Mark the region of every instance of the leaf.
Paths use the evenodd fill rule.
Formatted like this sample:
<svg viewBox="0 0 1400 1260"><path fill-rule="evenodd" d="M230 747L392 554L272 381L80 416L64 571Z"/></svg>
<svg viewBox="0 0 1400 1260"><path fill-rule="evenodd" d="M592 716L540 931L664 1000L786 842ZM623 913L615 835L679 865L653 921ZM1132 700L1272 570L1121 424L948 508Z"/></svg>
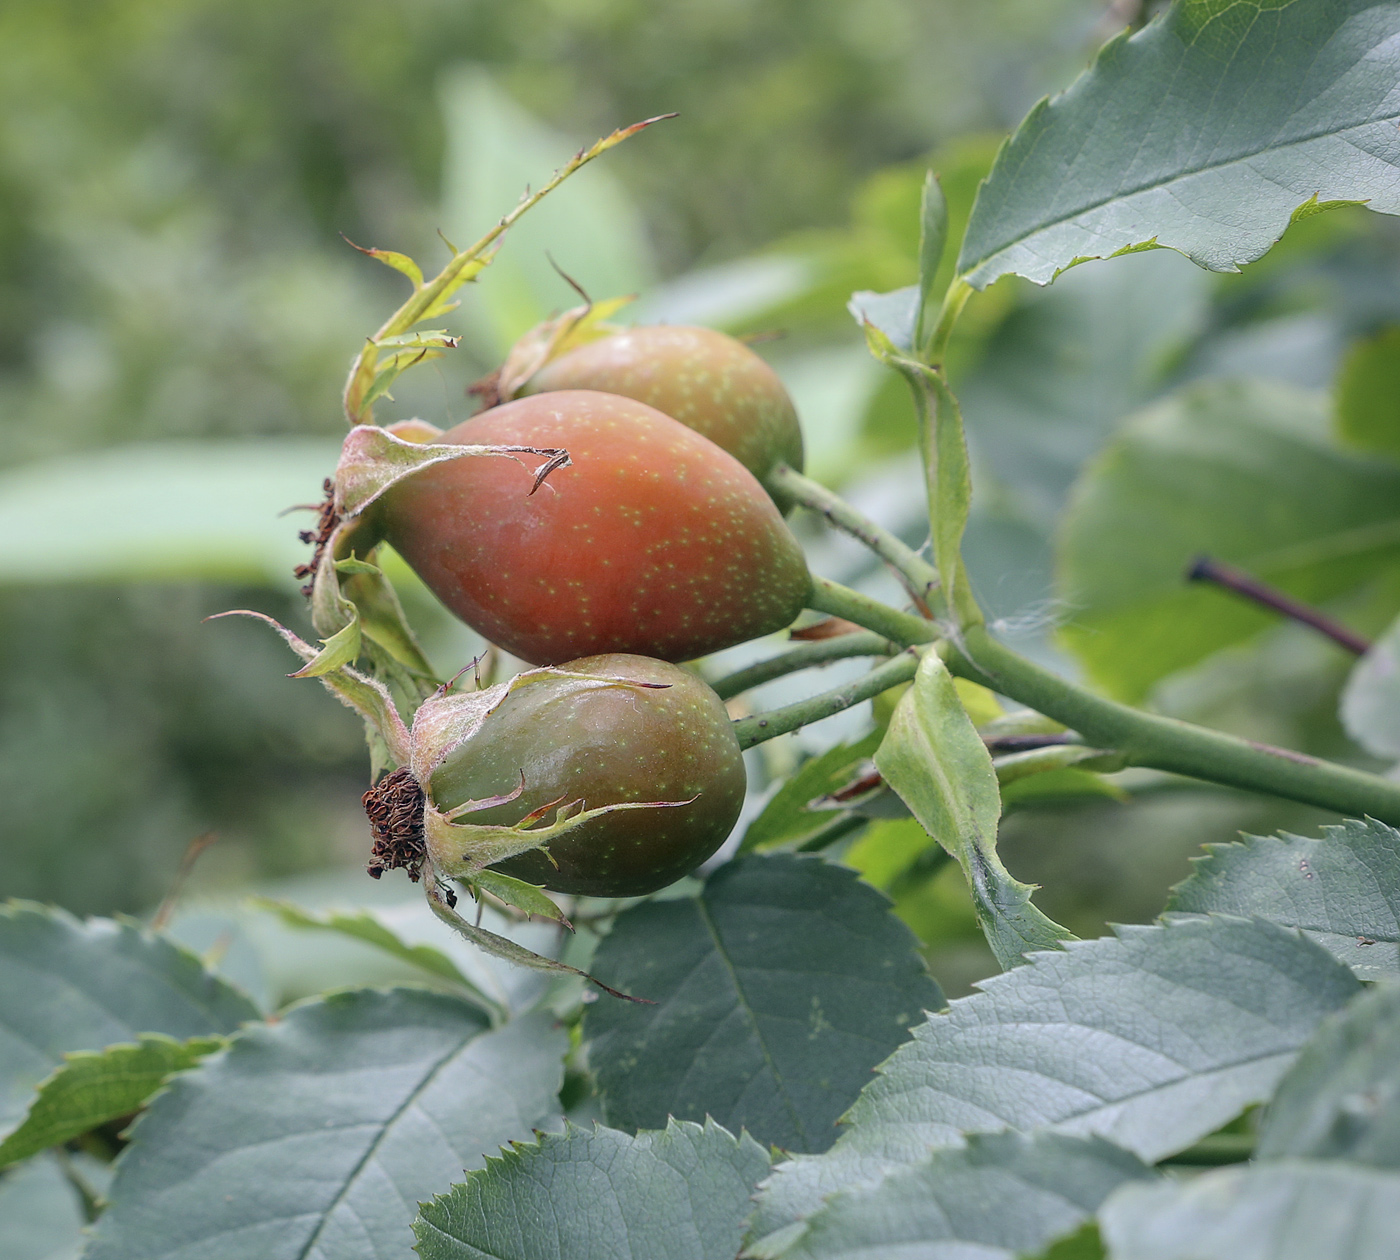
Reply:
<svg viewBox="0 0 1400 1260"><path fill-rule="evenodd" d="M334 932L362 941L459 988L464 996L497 1023L505 1017L505 1011L500 1002L489 996L463 973L447 954L428 944L409 944L370 911L330 911L320 917L289 902L255 897L253 904L274 914L284 923L293 928Z"/></svg>
<svg viewBox="0 0 1400 1260"><path fill-rule="evenodd" d="M848 310L859 326L875 328L895 350L907 354L913 353L917 322L920 314L921 293L919 285L913 285L885 293L862 291L853 293L848 304Z"/></svg>
<svg viewBox="0 0 1400 1260"><path fill-rule="evenodd" d="M1122 700L1139 701L1158 680L1279 622L1276 615L1220 590L1186 583L1184 573L1202 552L1235 564L1308 603L1321 603L1366 583L1400 560L1400 468L1346 453L1332 444L1320 398L1290 388L1246 382L1214 381L1191 386L1163 400L1135 418L1081 479L1062 527L1060 542L1060 595L1078 612L1061 634L1094 681Z"/></svg>
<svg viewBox="0 0 1400 1260"><path fill-rule="evenodd" d="M1341 201L1364 201L1379 212L1400 213L1400 141L1394 85L1400 70L1400 10L1369 0L1180 0L1139 34L1113 39L1068 90L1036 106L1004 146L978 196L959 257L958 273L979 290L1009 272L1043 284L1077 262L1155 246L1176 249L1210 271L1235 271L1265 254L1295 217Z"/></svg>
<svg viewBox="0 0 1400 1260"><path fill-rule="evenodd" d="M1210 844L1204 857L1193 859L1193 874L1172 890L1168 912L1256 915L1302 931L1349 965L1360 978L1371 980L1400 972L1400 832L1380 822L1349 820L1340 825L1324 826L1321 840L1285 833L1278 837L1246 836L1243 843Z"/></svg>
<svg viewBox="0 0 1400 1260"><path fill-rule="evenodd" d="M651 1007L597 1002L585 1014L584 1033L607 1123L629 1128L658 1127L668 1115L699 1120L709 1115L731 1129L746 1128L765 1143L802 1151L824 1150L836 1138L835 1121L868 1080L871 1070L903 1040L924 1009L942 1006L942 994L923 968L913 935L890 913L888 899L858 881L854 873L813 858L772 855L731 861L710 875L699 898L643 903L622 913L594 956L594 971L605 982L655 1001Z"/></svg>
<svg viewBox="0 0 1400 1260"><path fill-rule="evenodd" d="M846 785L853 776L855 769L873 755L881 740L881 732L876 731L853 743L840 743L803 763L796 772L787 778L747 828L739 852L763 851L807 836L842 811L836 809L816 811L808 808L811 803Z"/></svg>
<svg viewBox="0 0 1400 1260"><path fill-rule="evenodd" d="M1400 457L1400 326L1389 325L1353 344L1342 363L1335 384L1335 420L1338 434L1345 443L1357 449L1377 454Z"/></svg>
<svg viewBox="0 0 1400 1260"><path fill-rule="evenodd" d="M1291 1160L1215 1171L1185 1183L1125 1187L1109 1199L1101 1211L1100 1226L1112 1260L1393 1260L1400 1231L1400 1176L1342 1163Z"/></svg>
<svg viewBox="0 0 1400 1260"><path fill-rule="evenodd" d="M996 856L995 843L1000 807L996 776L988 750L965 712L948 671L935 652L927 652L910 690L902 697L875 759L878 769L923 826L962 865L986 938L1002 967L1016 966L1028 950L1055 947L1070 934L1044 916L1030 902L1031 887L1013 879Z"/></svg>
<svg viewBox="0 0 1400 1260"><path fill-rule="evenodd" d="M1395 1171L1400 1169L1400 984L1391 981L1362 995L1324 1023L1281 1083L1270 1104L1260 1131L1255 1157L1262 1160L1295 1157L1345 1160Z"/></svg>
<svg viewBox="0 0 1400 1260"><path fill-rule="evenodd" d="M1154 1180L1152 1172L1132 1155L1100 1139L1071 1138L1053 1134L1002 1134L974 1136L964 1148L938 1151L871 1186L858 1186L835 1193L808 1220L792 1246L770 1245L743 1254L792 1260L848 1260L852 1257L917 1257L924 1260L1006 1260L1037 1251L1086 1222L1110 1193L1123 1184Z"/></svg>
<svg viewBox="0 0 1400 1260"><path fill-rule="evenodd" d="M221 1037L196 1038L183 1043L161 1034L143 1034L137 1044L118 1044L96 1052L70 1051L61 1067L42 1083L22 1125L0 1144L0 1168L22 1160L40 1151L65 1142L100 1125L138 1111L172 1073L190 1067L225 1044Z"/></svg>
<svg viewBox="0 0 1400 1260"><path fill-rule="evenodd" d="M1400 619L1396 619L1353 668L1341 696L1340 715L1348 734L1370 753L1389 759L1400 759Z"/></svg>
<svg viewBox="0 0 1400 1260"><path fill-rule="evenodd" d="M198 578L292 585L291 569L309 554L296 535L303 524L278 515L289 507L321 498L321 482L335 466L337 445L326 441L264 438L258 440L142 443L11 468L0 474L0 534L26 542L0 553L0 581L12 583Z"/></svg>
<svg viewBox="0 0 1400 1260"><path fill-rule="evenodd" d="M982 982L982 992L952 1002L946 1014L933 1014L885 1064L842 1120L849 1128L828 1154L781 1164L764 1186L750 1233L755 1242L789 1227L816 1211L826 1195L853 1182L873 1182L933 1149L958 1143L967 1132L1047 1128L1073 1136L1099 1135L1151 1162L1186 1148L1269 1095L1321 1021L1361 991L1359 982L1317 944L1267 922L1215 916L1116 929L1118 934L1034 955L1026 965Z"/></svg>
<svg viewBox="0 0 1400 1260"><path fill-rule="evenodd" d="M745 1133L735 1138L709 1119L701 1126L672 1120L663 1131L630 1136L601 1126L586 1130L568 1127L563 1135L542 1134L534 1145L516 1146L422 1208L414 1228L420 1260L542 1260L733 1260L752 1188L768 1169L768 1154Z"/></svg>
<svg viewBox="0 0 1400 1260"><path fill-rule="evenodd" d="M80 1199L52 1155L37 1158L7 1172L0 1180L0 1236L4 1241L5 1260L76 1260L82 1248L84 1218ZM68 1157L82 1176L99 1188L103 1183L106 1166L95 1159L78 1153Z"/></svg>
<svg viewBox="0 0 1400 1260"><path fill-rule="evenodd" d="M62 911L11 900L0 912L0 1135L11 1133L27 1113L35 1089L63 1064L65 1053L136 1041L141 1032L161 1032L180 1041L232 1032L244 1021L260 1019L260 1013L247 997L205 969L197 958L168 939L142 930L132 923L98 919L81 922Z"/></svg>
<svg viewBox="0 0 1400 1260"><path fill-rule="evenodd" d="M452 997L409 989L345 991L297 1006L276 1024L252 1027L234 1041L228 1052L177 1078L135 1125L86 1255L92 1260L198 1254L249 1260L412 1260L410 1227L417 1203L506 1140L525 1136L555 1110L566 1038L542 1015L529 1016L492 1031L477 1010Z"/></svg>

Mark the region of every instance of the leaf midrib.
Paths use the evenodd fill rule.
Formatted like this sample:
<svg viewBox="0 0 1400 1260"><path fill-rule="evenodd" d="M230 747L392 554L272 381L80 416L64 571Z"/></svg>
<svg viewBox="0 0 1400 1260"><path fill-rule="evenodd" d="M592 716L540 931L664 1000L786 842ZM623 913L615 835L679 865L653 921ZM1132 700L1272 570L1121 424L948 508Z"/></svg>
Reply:
<svg viewBox="0 0 1400 1260"><path fill-rule="evenodd" d="M784 1106L789 1113L794 1129L806 1145L809 1138L800 1114L788 1091L785 1080L761 1032L756 1012L747 997L736 967L725 948L721 935L710 913L706 900L703 896L695 900L702 921L714 942L715 951L729 976L746 1019L752 1027L754 1038L773 1077Z"/></svg>
<svg viewBox="0 0 1400 1260"><path fill-rule="evenodd" d="M303 1248L298 1253L297 1260L307 1260L316 1246L333 1213L346 1199L351 1189L377 1152L388 1134L411 1106L415 1104L425 1091L454 1058L460 1054L487 1030L478 1028L448 1050L419 1081L382 1125L356 1165L350 1170L335 1197L321 1212L319 1221Z"/></svg>

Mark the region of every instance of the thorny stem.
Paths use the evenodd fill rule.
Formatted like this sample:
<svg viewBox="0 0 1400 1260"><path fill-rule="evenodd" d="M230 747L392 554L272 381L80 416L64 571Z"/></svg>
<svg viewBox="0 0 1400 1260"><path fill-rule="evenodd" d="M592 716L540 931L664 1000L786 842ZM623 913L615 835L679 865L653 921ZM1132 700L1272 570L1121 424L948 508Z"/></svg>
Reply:
<svg viewBox="0 0 1400 1260"><path fill-rule="evenodd" d="M887 529L870 520L830 490L781 463L768 476L766 485L821 516L833 525L865 545L895 570L914 599L929 608L939 587L939 576L935 567Z"/></svg>
<svg viewBox="0 0 1400 1260"><path fill-rule="evenodd" d="M1203 555L1195 559L1185 575L1189 581L1210 583L1231 591L1251 601L1310 627L1356 655L1363 655L1370 650L1371 644L1367 639L1319 610L1292 598L1282 591L1235 567Z"/></svg>
<svg viewBox="0 0 1400 1260"><path fill-rule="evenodd" d="M888 656L899 652L902 646L872 632L865 631L802 644L772 658L736 671L717 680L711 688L725 701L750 689L795 672L839 660L863 656Z"/></svg>
<svg viewBox="0 0 1400 1260"><path fill-rule="evenodd" d="M741 747L747 749L767 740L836 714L912 678L918 669L919 657L915 651L906 651L851 683L827 691L787 706L738 720L733 725Z"/></svg>
<svg viewBox="0 0 1400 1260"><path fill-rule="evenodd" d="M944 641L939 649L952 673L980 684L1063 724L1092 746L1121 753L1129 765L1165 771L1213 783L1314 805L1353 817L1369 816L1400 826L1400 783L1293 751L1280 749L1172 718L1144 712L1094 694L1038 666L995 640L981 625L964 629L960 646ZM940 633L936 625L822 578L814 578L810 607L842 617L911 646L929 642Z"/></svg>
<svg viewBox="0 0 1400 1260"><path fill-rule="evenodd" d="M961 648L948 644L946 657L950 671L1009 697L1066 725L1093 746L1115 750L1124 756L1127 764L1160 770L1318 806L1354 817L1368 815L1392 824L1400 824L1400 783L1310 756L1254 742L1172 718L1144 712L1091 693L1055 675L1000 644L982 627L967 627Z"/></svg>

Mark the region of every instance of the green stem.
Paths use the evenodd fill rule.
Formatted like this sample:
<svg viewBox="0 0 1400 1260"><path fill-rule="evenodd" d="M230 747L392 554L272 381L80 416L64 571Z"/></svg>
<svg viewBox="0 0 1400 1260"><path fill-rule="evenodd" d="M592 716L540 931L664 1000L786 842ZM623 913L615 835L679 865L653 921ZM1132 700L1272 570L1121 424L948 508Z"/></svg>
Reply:
<svg viewBox="0 0 1400 1260"><path fill-rule="evenodd" d="M942 365L956 322L973 291L970 285L960 278L955 278L945 294L937 323L922 356L924 363L936 368Z"/></svg>
<svg viewBox="0 0 1400 1260"><path fill-rule="evenodd" d="M781 463L769 474L765 484L768 488L821 515L831 524L864 544L898 573L914 599L929 607L939 587L939 576L935 567L892 533L863 515L830 490Z"/></svg>
<svg viewBox="0 0 1400 1260"><path fill-rule="evenodd" d="M65 1178L78 1196L83 1217L87 1224L93 1224L101 1214L103 1203L102 1197L77 1167L69 1153L63 1146L52 1147L54 1156Z"/></svg>
<svg viewBox="0 0 1400 1260"><path fill-rule="evenodd" d="M993 639L983 627L968 627L960 648L949 646L947 661L951 672L978 682L1064 724L1092 745L1119 751L1130 765L1156 769L1330 809L1352 817L1368 815L1392 824L1400 824L1400 783L1291 751L1275 748L1168 717L1147 713L1093 694L1032 663Z"/></svg>
<svg viewBox="0 0 1400 1260"><path fill-rule="evenodd" d="M1224 1133L1210 1135L1189 1148L1161 1161L1166 1165L1185 1165L1205 1167L1217 1167L1247 1162L1253 1155L1257 1139L1251 1134Z"/></svg>
<svg viewBox="0 0 1400 1260"><path fill-rule="evenodd" d="M767 740L841 712L894 686L912 679L918 668L919 656L908 650L853 682L784 707L738 720L733 725L741 747L747 749Z"/></svg>
<svg viewBox="0 0 1400 1260"><path fill-rule="evenodd" d="M1093 746L1120 752L1128 765L1161 770L1208 782L1322 807L1350 817L1370 816L1400 826L1400 782L1160 715L1147 713L1096 695L1040 667L994 640L981 625L966 628L961 646L944 646L949 671L978 683L1063 724ZM927 642L939 633L937 626L825 579L815 578L810 607L837 615L911 646Z"/></svg>
<svg viewBox="0 0 1400 1260"><path fill-rule="evenodd" d="M712 684L712 688L722 699L727 700L750 689L801 670L843 659L864 656L888 656L898 653L903 645L893 643L881 635L866 631L801 644L779 655L724 676Z"/></svg>
<svg viewBox="0 0 1400 1260"><path fill-rule="evenodd" d="M814 576L808 605L811 609L839 617L865 627L903 646L913 646L931 642L941 634L936 624L914 614L897 610L871 597L824 578Z"/></svg>

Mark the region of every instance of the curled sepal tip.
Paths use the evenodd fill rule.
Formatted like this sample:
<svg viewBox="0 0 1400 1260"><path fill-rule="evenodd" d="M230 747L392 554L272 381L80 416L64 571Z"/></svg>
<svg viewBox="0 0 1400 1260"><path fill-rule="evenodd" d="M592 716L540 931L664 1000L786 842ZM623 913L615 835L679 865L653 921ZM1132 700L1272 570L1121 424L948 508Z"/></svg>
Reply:
<svg viewBox="0 0 1400 1260"><path fill-rule="evenodd" d="M494 456L518 459L522 455L538 455L544 462L535 469L536 481L532 493L549 473L568 464L568 453L562 449L509 445L468 445L407 440L386 429L371 425L356 425L344 440L335 476L335 506L340 518L356 517L394 485L416 472L433 465L460 458L475 456Z"/></svg>
<svg viewBox="0 0 1400 1260"><path fill-rule="evenodd" d="M449 903L442 888L438 886L436 872L429 866L425 871L425 889L428 902L435 915L465 939L491 955L530 969L576 976L594 985L613 996L626 1001L653 1005L652 1000L623 993L607 985L588 973L564 963L535 953L502 936L467 922Z"/></svg>

